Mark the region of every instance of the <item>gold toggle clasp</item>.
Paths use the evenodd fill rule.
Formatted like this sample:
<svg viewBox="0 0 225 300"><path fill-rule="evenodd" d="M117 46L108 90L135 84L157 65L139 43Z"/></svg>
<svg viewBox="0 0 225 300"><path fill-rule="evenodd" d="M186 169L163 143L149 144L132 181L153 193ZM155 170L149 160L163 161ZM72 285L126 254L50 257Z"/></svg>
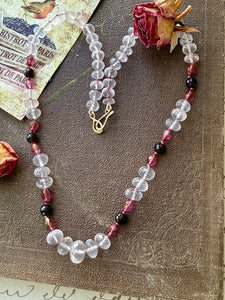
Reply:
<svg viewBox="0 0 225 300"><path fill-rule="evenodd" d="M94 111L90 110L89 113L89 117L93 120L93 124L92 127L94 132L98 134L100 134L102 133L105 126L109 117L115 112L112 110L112 106L109 104L108 103L105 110L105 114L98 119L96 119L96 115L95 115ZM104 122L101 121L104 120Z"/></svg>

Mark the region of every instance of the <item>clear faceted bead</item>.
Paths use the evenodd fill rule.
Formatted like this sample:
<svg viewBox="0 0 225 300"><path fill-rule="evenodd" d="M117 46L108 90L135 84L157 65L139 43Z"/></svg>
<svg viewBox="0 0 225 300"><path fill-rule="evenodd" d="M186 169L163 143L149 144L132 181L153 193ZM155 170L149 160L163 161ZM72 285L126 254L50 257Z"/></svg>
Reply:
<svg viewBox="0 0 225 300"><path fill-rule="evenodd" d="M134 28L132 27L131 26L128 30L128 34L132 36L136 39L138 39L138 36L134 35Z"/></svg>
<svg viewBox="0 0 225 300"><path fill-rule="evenodd" d="M35 89L24 89L24 97L28 98L29 99L37 99L39 95L36 91Z"/></svg>
<svg viewBox="0 0 225 300"><path fill-rule="evenodd" d="M97 51L92 52L92 59L97 60L95 59L99 60L103 60L105 56L105 53L101 50Z"/></svg>
<svg viewBox="0 0 225 300"><path fill-rule="evenodd" d="M99 110L99 103L97 101L93 100L89 100L86 104L86 108L87 106L88 110L93 111L95 112Z"/></svg>
<svg viewBox="0 0 225 300"><path fill-rule="evenodd" d="M181 109L182 110L186 112L189 112L191 109L191 105L187 100L181 99L176 102L176 107Z"/></svg>
<svg viewBox="0 0 225 300"><path fill-rule="evenodd" d="M99 101L102 97L102 92L97 90L92 90L89 92L89 96L91 100L94 100Z"/></svg>
<svg viewBox="0 0 225 300"><path fill-rule="evenodd" d="M88 34L86 38L86 42L89 44L95 42L99 40L99 36L95 33L91 33L89 34Z"/></svg>
<svg viewBox="0 0 225 300"><path fill-rule="evenodd" d="M115 99L113 98L104 98L102 102L103 102L104 105L110 104L111 105L115 104Z"/></svg>
<svg viewBox="0 0 225 300"><path fill-rule="evenodd" d="M41 26L36 26L34 29L34 33L36 36L36 33L39 38L44 38L46 34L45 33L40 27Z"/></svg>
<svg viewBox="0 0 225 300"><path fill-rule="evenodd" d="M111 67L107 67L109 68L106 68L104 72L106 77L113 78L115 78L117 75L117 71Z"/></svg>
<svg viewBox="0 0 225 300"><path fill-rule="evenodd" d="M125 195L128 199L136 201L140 201L141 200L143 196L142 192L138 191L137 189L132 187L133 188L129 188L125 191Z"/></svg>
<svg viewBox="0 0 225 300"><path fill-rule="evenodd" d="M91 50L92 52L100 50L102 47L102 43L98 41L94 42L89 45L90 52Z"/></svg>
<svg viewBox="0 0 225 300"><path fill-rule="evenodd" d="M187 33L182 33L180 38L180 42L181 46L184 46L185 44L192 43L193 39L192 35Z"/></svg>
<svg viewBox="0 0 225 300"><path fill-rule="evenodd" d="M41 110L37 108L33 108L29 109L26 113L26 116L27 118L32 120L33 119L38 119L41 115Z"/></svg>
<svg viewBox="0 0 225 300"><path fill-rule="evenodd" d="M63 21L61 16L57 15L56 14L53 20L52 19L52 24L56 26L57 25L61 24Z"/></svg>
<svg viewBox="0 0 225 300"><path fill-rule="evenodd" d="M33 157L33 164L36 166L41 167L45 166L48 162L48 156L46 154L42 153L40 154L38 154Z"/></svg>
<svg viewBox="0 0 225 300"><path fill-rule="evenodd" d="M58 246L58 250L57 248L59 254L62 255L66 255L70 252L73 242L72 238L70 237L64 237Z"/></svg>
<svg viewBox="0 0 225 300"><path fill-rule="evenodd" d="M25 47L25 52L29 55L31 54L35 57L37 57L38 49L39 48L35 45L29 42L28 41Z"/></svg>
<svg viewBox="0 0 225 300"><path fill-rule="evenodd" d="M48 233L47 238L47 243L50 245L56 245L60 243L63 239L63 232L61 230L57 229L54 230Z"/></svg>
<svg viewBox="0 0 225 300"><path fill-rule="evenodd" d="M66 11L65 17L67 22L71 24L75 23L74 22L74 18L75 20L73 13L74 12Z"/></svg>
<svg viewBox="0 0 225 300"><path fill-rule="evenodd" d="M47 177L40 178L36 183L36 186L41 189L45 189L51 187L53 183L53 181L52 177L47 176Z"/></svg>
<svg viewBox="0 0 225 300"><path fill-rule="evenodd" d="M96 234L94 239L98 246L102 249L109 249L111 245L111 243L107 235L106 235L102 233L98 233Z"/></svg>
<svg viewBox="0 0 225 300"><path fill-rule="evenodd" d="M132 180L132 184L137 188L138 188L139 191L144 192L148 190L148 184L143 178L137 177Z"/></svg>
<svg viewBox="0 0 225 300"><path fill-rule="evenodd" d="M179 121L184 121L187 117L187 115L185 111L180 109L181 108L175 108L177 109L173 109L171 113L171 116L175 119Z"/></svg>
<svg viewBox="0 0 225 300"><path fill-rule="evenodd" d="M132 47L134 46L136 42L134 38L132 37L134 36L127 35L125 36L124 37L122 41L125 46Z"/></svg>
<svg viewBox="0 0 225 300"><path fill-rule="evenodd" d="M29 42L36 46L39 45L40 41L38 37L34 35L29 35L27 39L28 39L28 43Z"/></svg>
<svg viewBox="0 0 225 300"><path fill-rule="evenodd" d="M103 70L105 66L104 62L101 60L94 60L92 63L92 68L96 70Z"/></svg>
<svg viewBox="0 0 225 300"><path fill-rule="evenodd" d="M143 166L139 169L138 173L140 177L148 181L153 180L155 176L155 171L151 168L147 166Z"/></svg>
<svg viewBox="0 0 225 300"><path fill-rule="evenodd" d="M95 32L95 27L91 24L85 24L83 28L83 31L84 35L87 35Z"/></svg>
<svg viewBox="0 0 225 300"><path fill-rule="evenodd" d="M188 54L184 57L184 61L189 64L198 62L199 60L199 56L195 53L190 53Z"/></svg>
<svg viewBox="0 0 225 300"><path fill-rule="evenodd" d="M115 94L115 93L114 89L110 88L104 88L102 91L102 92L103 97L108 97L112 98Z"/></svg>
<svg viewBox="0 0 225 300"><path fill-rule="evenodd" d="M166 126L173 131L177 132L181 130L181 126L180 122L171 118L169 119L167 119L166 122Z"/></svg>
<svg viewBox="0 0 225 300"><path fill-rule="evenodd" d="M95 70L97 71L93 71L91 74L91 77L96 80L98 79L102 79L104 76L104 72L100 70Z"/></svg>
<svg viewBox="0 0 225 300"><path fill-rule="evenodd" d="M44 166L43 167L39 167L34 170L34 175L37 177L47 177L50 173L50 169L48 167Z"/></svg>
<svg viewBox="0 0 225 300"><path fill-rule="evenodd" d="M52 24L49 22L45 24L44 28L43 28L45 32L48 32L52 30Z"/></svg>
<svg viewBox="0 0 225 300"><path fill-rule="evenodd" d="M35 99L29 99L27 100L26 100L24 104L26 108L31 109L31 108L35 108L39 106L39 101L38 101Z"/></svg>
<svg viewBox="0 0 225 300"><path fill-rule="evenodd" d="M98 254L98 245L95 240L94 242L92 239L88 239L86 242L86 254L91 258L96 258Z"/></svg>
<svg viewBox="0 0 225 300"><path fill-rule="evenodd" d="M110 61L110 65L116 70L120 70L122 66L120 62L117 58L111 58Z"/></svg>
<svg viewBox="0 0 225 300"><path fill-rule="evenodd" d="M127 55L125 54L121 51L117 51L115 55L117 59L121 62L126 62L128 59Z"/></svg>
<svg viewBox="0 0 225 300"><path fill-rule="evenodd" d="M70 252L70 257L72 262L78 264L82 262L84 260L85 256L86 246L82 241L78 240L72 244L72 246Z"/></svg>
<svg viewBox="0 0 225 300"><path fill-rule="evenodd" d="M197 47L195 43L187 43L189 44L185 44L182 48L183 53L186 54L193 53L197 51Z"/></svg>
<svg viewBox="0 0 225 300"><path fill-rule="evenodd" d="M92 81L90 84L90 88L93 89L101 90L104 86L103 82L99 80L94 80L96 81Z"/></svg>
<svg viewBox="0 0 225 300"><path fill-rule="evenodd" d="M133 49L127 46L123 45L121 47L120 45L120 50L125 54L128 56L132 55L133 51Z"/></svg>
<svg viewBox="0 0 225 300"><path fill-rule="evenodd" d="M105 87L110 88L114 88L116 85L116 81L113 79L107 78L103 80L103 83Z"/></svg>

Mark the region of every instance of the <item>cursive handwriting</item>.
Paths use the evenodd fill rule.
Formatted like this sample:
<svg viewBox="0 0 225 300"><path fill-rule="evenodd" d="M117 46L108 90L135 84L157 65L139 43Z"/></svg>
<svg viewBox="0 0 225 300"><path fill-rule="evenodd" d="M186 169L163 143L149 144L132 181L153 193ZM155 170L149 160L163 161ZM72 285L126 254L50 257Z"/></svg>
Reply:
<svg viewBox="0 0 225 300"><path fill-rule="evenodd" d="M21 293L23 292L17 290L16 292L12 293L8 290L10 289L3 290L5 291L0 291L0 295L5 295L10 297L14 296L18 296L20 298L24 298L31 294L35 288L35 286L34 285L30 285L28 286L27 286L29 290L25 293Z"/></svg>
<svg viewBox="0 0 225 300"><path fill-rule="evenodd" d="M74 294L75 296L76 290L77 289L73 289L71 293L69 294L71 295L66 295L66 293L63 293L61 296L59 290L60 290L60 286L55 286L51 294L47 293L43 295L43 299L47 300L58 299L66 300L70 299Z"/></svg>

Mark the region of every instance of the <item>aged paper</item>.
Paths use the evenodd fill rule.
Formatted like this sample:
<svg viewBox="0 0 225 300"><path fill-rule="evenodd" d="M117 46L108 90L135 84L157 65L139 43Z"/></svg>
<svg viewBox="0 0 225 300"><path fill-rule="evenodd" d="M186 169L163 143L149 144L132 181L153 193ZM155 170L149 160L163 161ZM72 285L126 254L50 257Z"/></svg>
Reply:
<svg viewBox="0 0 225 300"><path fill-rule="evenodd" d="M100 0L82 0L78 1L74 0L65 1L67 0L36 1L34 5L32 1L24 0L15 1L1 0L0 23L0 107L21 121L25 115L26 109L24 106L23 88L25 83L23 72L25 64L25 59L27 55L25 49L28 35L33 33L35 26L40 25L46 22L47 13L53 13L58 10L67 10L82 14L87 22ZM38 63L35 68L42 67L37 76L37 91L39 96L51 77L63 60L72 46L79 36L80 32L74 25L65 23L53 27L52 31L48 32L47 36L43 38L42 42L38 47ZM37 9L40 13L38 14L32 13ZM32 4L34 7L31 9Z"/></svg>

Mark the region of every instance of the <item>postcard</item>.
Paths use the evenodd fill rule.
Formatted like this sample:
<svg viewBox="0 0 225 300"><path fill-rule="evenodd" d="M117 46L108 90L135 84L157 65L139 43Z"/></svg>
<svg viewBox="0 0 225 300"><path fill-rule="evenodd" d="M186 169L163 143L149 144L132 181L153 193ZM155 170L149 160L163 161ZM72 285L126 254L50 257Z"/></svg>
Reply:
<svg viewBox="0 0 225 300"><path fill-rule="evenodd" d="M27 109L24 105L24 88L26 79L23 73L25 68L26 59L27 55L26 50L26 45L28 41L28 36L33 33L37 25L41 26L46 22L46 18L49 13L54 13L58 11L70 11L76 13L82 14L87 22L101 0L46 0L36 1L20 0L16 1L2 0L0 14L0 107L13 116L20 120L24 118ZM56 70L62 62L82 31L73 24L63 22L62 24L53 26L52 30L48 32L46 36L40 39L40 43L38 46L38 59L34 66L37 71L37 76L36 90L39 96Z"/></svg>

